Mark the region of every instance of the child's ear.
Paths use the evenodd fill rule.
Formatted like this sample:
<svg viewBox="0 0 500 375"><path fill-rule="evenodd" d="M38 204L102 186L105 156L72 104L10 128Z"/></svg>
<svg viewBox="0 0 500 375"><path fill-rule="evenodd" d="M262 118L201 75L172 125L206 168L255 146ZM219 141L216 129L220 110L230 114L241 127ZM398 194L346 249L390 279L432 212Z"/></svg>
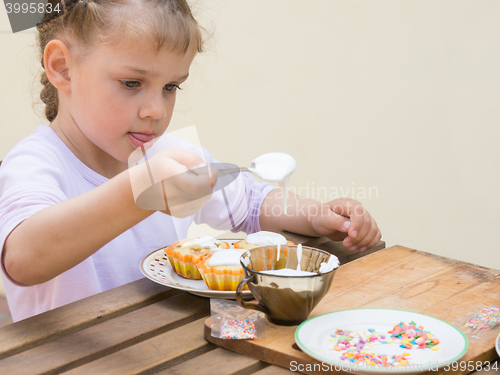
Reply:
<svg viewBox="0 0 500 375"><path fill-rule="evenodd" d="M69 70L71 63L71 52L65 43L59 40L51 40L46 46L44 52L44 65L47 77L54 87L65 92L70 90L70 80Z"/></svg>

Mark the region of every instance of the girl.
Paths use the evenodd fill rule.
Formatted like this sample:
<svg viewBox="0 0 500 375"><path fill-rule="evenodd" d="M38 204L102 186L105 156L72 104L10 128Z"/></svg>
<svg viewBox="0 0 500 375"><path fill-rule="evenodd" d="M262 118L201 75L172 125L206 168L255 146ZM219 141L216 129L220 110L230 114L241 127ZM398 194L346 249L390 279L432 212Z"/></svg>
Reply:
<svg viewBox="0 0 500 375"><path fill-rule="evenodd" d="M151 141L165 133L173 111L177 91L188 76L191 62L204 47L200 30L185 0L65 0L61 3L52 0L52 9L63 9L60 13L46 13L38 27L43 69L41 97L45 104L49 126L40 125L35 132L12 149L0 167L0 241L2 274L12 315L16 321L141 278L138 264L147 253L187 236L187 229L192 222L208 224L216 229L231 229L222 193L207 194L217 179L217 172L202 167L215 161L208 152L167 134L161 138L164 149L148 160L148 172L140 165L128 168L128 159L136 150L150 147ZM377 244L382 236L374 220L358 202L348 199L339 199L323 205L315 201L290 195L287 216L272 208L281 204L280 191L265 183L257 183L251 176L242 174L226 190L234 224L233 231L288 231L340 240L352 250L366 250ZM155 181L169 181L167 200L161 210L148 209L136 204L132 187L146 180L152 169ZM190 203L177 210L168 202L177 199ZM182 173L193 169L199 173Z"/></svg>

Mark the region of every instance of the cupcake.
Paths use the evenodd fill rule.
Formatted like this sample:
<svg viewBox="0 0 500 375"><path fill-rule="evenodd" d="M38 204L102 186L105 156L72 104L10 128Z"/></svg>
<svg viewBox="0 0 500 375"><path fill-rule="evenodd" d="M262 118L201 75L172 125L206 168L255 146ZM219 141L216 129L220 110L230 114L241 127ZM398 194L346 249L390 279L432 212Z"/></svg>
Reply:
<svg viewBox="0 0 500 375"><path fill-rule="evenodd" d="M229 249L225 250L219 250L210 254L205 255L196 265L202 277L209 289L223 291L235 291L238 284L244 277L244 271L239 261L242 254L247 251L243 249Z"/></svg>
<svg viewBox="0 0 500 375"><path fill-rule="evenodd" d="M218 240L209 236L199 238L180 240L165 248L165 252L172 267L178 275L190 279L198 280L205 279L198 268L200 261L208 255L224 249L248 250L256 247L270 245L279 245L294 244L288 241L281 234L264 231L249 234L244 240L234 242ZM239 256L235 265L230 264L230 270L235 271L239 267L242 276L243 272L239 264ZM211 267L204 266L206 270ZM216 290L228 290L226 289L213 289Z"/></svg>
<svg viewBox="0 0 500 375"><path fill-rule="evenodd" d="M200 280L203 278L195 265L206 255L212 254L219 249L228 249L230 246L227 242L218 240L209 236L205 236L205 237L183 240L175 242L166 248L165 251L172 267L178 275L190 279Z"/></svg>
<svg viewBox="0 0 500 375"><path fill-rule="evenodd" d="M233 248L225 250L219 250L213 253L205 255L196 265L204 281L211 290L230 291L235 291L238 284L244 277L244 272L239 261L242 254L246 251L261 246L284 245L283 253L286 253L286 244L293 244L280 234L272 232L262 231L247 235L246 239L241 241L233 242Z"/></svg>

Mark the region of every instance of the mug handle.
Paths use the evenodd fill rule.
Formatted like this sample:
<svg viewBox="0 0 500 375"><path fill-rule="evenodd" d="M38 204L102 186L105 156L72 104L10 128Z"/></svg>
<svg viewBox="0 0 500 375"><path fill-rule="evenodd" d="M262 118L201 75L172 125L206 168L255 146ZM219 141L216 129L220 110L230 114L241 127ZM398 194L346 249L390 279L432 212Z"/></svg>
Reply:
<svg viewBox="0 0 500 375"><path fill-rule="evenodd" d="M244 301L243 298L242 292L245 287L247 283L253 281L253 278L254 277L250 276L240 281L236 289L236 299L239 305L243 307L243 308L256 310L262 312L266 314L270 313L267 307L262 303L261 302L257 303L249 303Z"/></svg>

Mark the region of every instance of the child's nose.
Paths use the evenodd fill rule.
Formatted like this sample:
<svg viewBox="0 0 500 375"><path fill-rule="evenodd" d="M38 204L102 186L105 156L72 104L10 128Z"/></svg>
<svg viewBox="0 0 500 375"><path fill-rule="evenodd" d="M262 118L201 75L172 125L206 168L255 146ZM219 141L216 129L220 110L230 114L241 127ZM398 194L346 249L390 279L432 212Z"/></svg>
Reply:
<svg viewBox="0 0 500 375"><path fill-rule="evenodd" d="M141 118L164 119L167 115L167 106L165 102L165 98L161 95L149 95L144 101L142 106L141 106L139 115Z"/></svg>

